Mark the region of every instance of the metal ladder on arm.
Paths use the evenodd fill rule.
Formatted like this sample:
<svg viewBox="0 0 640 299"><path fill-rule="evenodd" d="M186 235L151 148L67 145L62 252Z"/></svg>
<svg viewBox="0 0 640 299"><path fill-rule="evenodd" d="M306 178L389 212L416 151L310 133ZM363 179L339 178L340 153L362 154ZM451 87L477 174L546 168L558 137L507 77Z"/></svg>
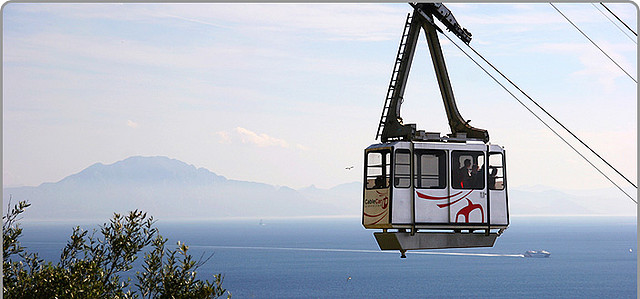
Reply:
<svg viewBox="0 0 640 299"><path fill-rule="evenodd" d="M411 14L408 14L407 17L403 33L398 50L396 59L389 86L377 131L376 138L377 139L381 137L385 124L387 117L389 108L394 91L395 91L401 62L404 59L406 46L407 38L409 34L409 29L411 25L412 18Z"/></svg>

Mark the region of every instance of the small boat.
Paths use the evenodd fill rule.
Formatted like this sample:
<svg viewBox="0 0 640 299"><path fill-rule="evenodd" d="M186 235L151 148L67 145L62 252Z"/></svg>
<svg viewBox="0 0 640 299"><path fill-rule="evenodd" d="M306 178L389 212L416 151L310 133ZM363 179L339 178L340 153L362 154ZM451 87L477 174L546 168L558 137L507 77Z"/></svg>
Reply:
<svg viewBox="0 0 640 299"><path fill-rule="evenodd" d="M524 253L524 257L544 258L548 258L550 255L551 254L547 251L543 250L535 251L537 250L529 250Z"/></svg>

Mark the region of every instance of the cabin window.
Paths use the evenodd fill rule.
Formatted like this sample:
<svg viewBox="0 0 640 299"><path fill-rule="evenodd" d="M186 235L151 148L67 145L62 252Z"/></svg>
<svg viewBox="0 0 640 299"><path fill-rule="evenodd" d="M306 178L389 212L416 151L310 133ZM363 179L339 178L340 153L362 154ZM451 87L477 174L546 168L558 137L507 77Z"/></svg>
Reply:
<svg viewBox="0 0 640 299"><path fill-rule="evenodd" d="M394 177L394 186L398 188L406 188L410 187L411 179L410 151L405 149L400 149L395 152Z"/></svg>
<svg viewBox="0 0 640 299"><path fill-rule="evenodd" d="M373 152L368 152L366 156L366 163L367 167L366 174L366 189L381 189L389 187L390 173L390 166L391 156L389 151L377 151Z"/></svg>
<svg viewBox="0 0 640 299"><path fill-rule="evenodd" d="M485 179L484 158L484 152L470 151L452 151L452 185L454 189L484 189Z"/></svg>
<svg viewBox="0 0 640 299"><path fill-rule="evenodd" d="M414 170L415 176L415 182L416 188L427 189L441 189L446 187L446 155L445 151L435 150L416 150L415 157L415 166Z"/></svg>
<svg viewBox="0 0 640 299"><path fill-rule="evenodd" d="M489 161L489 175L487 179L487 185L490 190L503 190L505 187L505 183L503 159L503 155L500 153L490 153L488 161Z"/></svg>

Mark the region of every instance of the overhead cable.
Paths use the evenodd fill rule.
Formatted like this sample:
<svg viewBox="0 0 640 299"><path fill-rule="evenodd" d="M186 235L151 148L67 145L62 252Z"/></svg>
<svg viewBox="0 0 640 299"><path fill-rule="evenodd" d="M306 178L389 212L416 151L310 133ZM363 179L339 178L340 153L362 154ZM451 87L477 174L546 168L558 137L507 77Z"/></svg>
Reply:
<svg viewBox="0 0 640 299"><path fill-rule="evenodd" d="M499 85L506 91L527 110L533 115L566 144L608 180L636 204L638 202L625 191L607 175L602 171L572 145L555 130L525 104L490 73L455 42L446 34L442 32L445 37L450 41L459 49L489 76ZM481 55L474 49L471 46L467 45L470 48L480 57L489 64L504 77L513 85L515 85L512 81L507 78L500 72ZM517 86L515 87L522 92ZM613 168L610 164L606 163L611 167Z"/></svg>
<svg viewBox="0 0 640 299"><path fill-rule="evenodd" d="M623 29L607 15L597 6L593 3L590 4L595 8L604 16L614 25L626 36L633 42L637 44L637 41L632 37Z"/></svg>
<svg viewBox="0 0 640 299"><path fill-rule="evenodd" d="M487 60L471 46L469 47L472 51L481 58L513 86L525 96L540 109L548 116L552 119L566 131L588 149L608 166L612 169L622 177L634 187L637 189L637 186L630 180L607 161L596 152L589 146L558 120L532 98L491 63Z"/></svg>
<svg viewBox="0 0 640 299"><path fill-rule="evenodd" d="M604 3L600 2L600 4L623 24L632 32L637 36L638 34L629 26L614 13L606 6L605 7Z"/></svg>
<svg viewBox="0 0 640 299"><path fill-rule="evenodd" d="M634 78L623 68L609 55L590 38L565 15L552 3L548 3L559 13L572 25L585 37L595 46L619 68L630 78L635 82L638 83L638 81Z"/></svg>

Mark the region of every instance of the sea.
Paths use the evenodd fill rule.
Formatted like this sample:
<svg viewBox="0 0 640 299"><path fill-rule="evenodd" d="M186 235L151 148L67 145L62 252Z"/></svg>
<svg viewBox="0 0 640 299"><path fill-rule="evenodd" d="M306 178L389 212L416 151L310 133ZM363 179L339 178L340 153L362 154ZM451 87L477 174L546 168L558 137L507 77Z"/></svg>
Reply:
<svg viewBox="0 0 640 299"><path fill-rule="evenodd" d="M224 274L223 286L236 298L516 298L637 298L637 217L599 217L593 216L537 217L511 216L511 226L498 238L494 247L409 251L406 258L401 258L398 251L380 251L371 231L363 228L359 218L267 219L255 219L181 222L159 220L156 224L161 234L169 239L168 245L181 241L189 246L189 252L196 257L213 255L198 271L199 279L212 279L213 274ZM25 222L21 243L30 252L38 252L41 257L56 262L75 224L63 222L51 223ZM551 253L550 258L526 258L521 255L528 250L545 250ZM80 224L84 229L93 229L96 225Z"/></svg>

